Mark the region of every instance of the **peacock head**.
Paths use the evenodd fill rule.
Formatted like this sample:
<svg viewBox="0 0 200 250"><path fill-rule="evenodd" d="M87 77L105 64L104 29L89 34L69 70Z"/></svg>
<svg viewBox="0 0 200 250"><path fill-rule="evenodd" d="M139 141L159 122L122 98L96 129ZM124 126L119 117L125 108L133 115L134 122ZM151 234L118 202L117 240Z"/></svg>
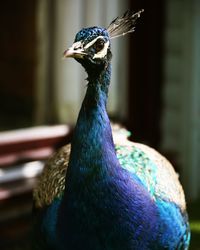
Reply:
<svg viewBox="0 0 200 250"><path fill-rule="evenodd" d="M143 9L135 13L129 11L125 12L122 16L118 17L111 22L107 29L100 27L94 27L84 28L77 33L73 45L69 49L65 50L64 55L65 58L72 57L76 59L80 63L81 63L88 73L91 69L93 70L104 69L108 65L111 60L112 56L111 49L111 39L133 32L135 29L135 25L136 21L140 16L140 14L144 11Z"/></svg>
<svg viewBox="0 0 200 250"><path fill-rule="evenodd" d="M76 35L75 40L73 44L69 49L64 52L64 56L67 57L72 57L82 64L86 71L91 68L93 69L95 67L96 69L100 67L101 68L106 66L110 61L112 56L111 51L111 47L110 38L108 32L105 28L97 27L92 27L88 28L85 28L79 31Z"/></svg>

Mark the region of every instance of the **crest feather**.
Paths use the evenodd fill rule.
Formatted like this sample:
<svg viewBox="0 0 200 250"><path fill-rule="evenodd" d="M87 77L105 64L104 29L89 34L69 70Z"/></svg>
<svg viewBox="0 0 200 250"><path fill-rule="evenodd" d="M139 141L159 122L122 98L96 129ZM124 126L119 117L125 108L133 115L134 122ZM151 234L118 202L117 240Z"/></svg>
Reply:
<svg viewBox="0 0 200 250"><path fill-rule="evenodd" d="M131 11L126 11L123 15L116 18L111 22L107 29L111 39L128 34L129 33L134 32L135 28L136 21L140 16L140 15L144 10L145 9L141 9L141 10L135 13Z"/></svg>

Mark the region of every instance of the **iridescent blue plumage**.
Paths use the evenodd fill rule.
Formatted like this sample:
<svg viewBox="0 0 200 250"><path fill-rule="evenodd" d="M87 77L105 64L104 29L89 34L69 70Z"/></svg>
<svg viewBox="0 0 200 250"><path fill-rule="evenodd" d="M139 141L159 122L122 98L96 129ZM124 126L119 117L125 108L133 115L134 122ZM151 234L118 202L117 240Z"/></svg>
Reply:
<svg viewBox="0 0 200 250"><path fill-rule="evenodd" d="M107 29L103 28L101 28L94 26L95 27L85 28L84 28L77 33L75 37L75 41L74 42L80 41L84 41L85 45L86 44L91 41L95 38L99 36L105 36L103 37L107 38L109 37Z"/></svg>
<svg viewBox="0 0 200 250"><path fill-rule="evenodd" d="M66 175L64 182L56 183L55 193L50 200L46 202L43 188L49 191L48 186L41 183L35 193L36 201L40 210L36 217L37 239L34 249L80 250L78 249L95 250L126 250L169 249L188 249L190 234L183 192L177 177L170 164L156 152L145 146L127 141L114 144L109 118L106 111L106 106L111 73L111 55L110 40L111 36L105 28L91 27L80 31L76 36L74 45L65 53L67 57L71 56L81 63L88 73L88 88L80 111L72 140L68 166L62 167L67 160L63 149L54 157L42 178L41 182L51 182L52 187L58 175L58 180L62 180L63 171L57 173L56 171L65 169ZM124 18L132 18L126 14ZM53 169L56 173L50 174Z"/></svg>

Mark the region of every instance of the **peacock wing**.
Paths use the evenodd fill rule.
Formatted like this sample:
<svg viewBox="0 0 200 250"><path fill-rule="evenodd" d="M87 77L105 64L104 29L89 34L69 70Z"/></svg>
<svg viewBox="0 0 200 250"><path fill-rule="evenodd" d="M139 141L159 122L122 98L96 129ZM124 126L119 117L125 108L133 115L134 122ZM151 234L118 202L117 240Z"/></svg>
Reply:
<svg viewBox="0 0 200 250"><path fill-rule="evenodd" d="M61 197L65 188L65 177L67 169L69 158L71 148L71 144L67 144L61 148L51 156L45 165L45 166L41 175L38 180L37 186L35 188L33 192L33 196L34 204L35 208L42 208L51 204L55 198L57 198Z"/></svg>

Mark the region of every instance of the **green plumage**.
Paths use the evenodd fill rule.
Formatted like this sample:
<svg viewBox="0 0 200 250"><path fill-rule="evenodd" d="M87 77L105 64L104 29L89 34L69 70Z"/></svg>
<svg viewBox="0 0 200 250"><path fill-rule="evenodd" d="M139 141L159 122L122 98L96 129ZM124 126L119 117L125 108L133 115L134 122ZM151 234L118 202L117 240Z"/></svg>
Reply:
<svg viewBox="0 0 200 250"><path fill-rule="evenodd" d="M117 145L116 148L117 156L122 167L137 175L143 184L148 190L151 194L153 196L155 195L156 177L156 170L155 165L149 158L145 152L133 145ZM151 178L149 178L150 173L151 174Z"/></svg>

